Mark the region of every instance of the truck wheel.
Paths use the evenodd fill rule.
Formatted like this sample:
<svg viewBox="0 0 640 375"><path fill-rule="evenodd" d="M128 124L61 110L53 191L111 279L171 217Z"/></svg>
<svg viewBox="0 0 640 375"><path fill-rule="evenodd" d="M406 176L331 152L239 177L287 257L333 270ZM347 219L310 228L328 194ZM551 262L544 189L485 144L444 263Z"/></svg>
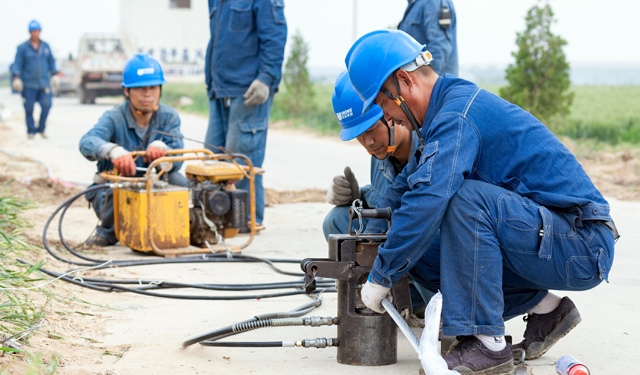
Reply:
<svg viewBox="0 0 640 375"><path fill-rule="evenodd" d="M86 93L87 104L95 104L96 95L96 91L94 90L86 90L87 94Z"/></svg>

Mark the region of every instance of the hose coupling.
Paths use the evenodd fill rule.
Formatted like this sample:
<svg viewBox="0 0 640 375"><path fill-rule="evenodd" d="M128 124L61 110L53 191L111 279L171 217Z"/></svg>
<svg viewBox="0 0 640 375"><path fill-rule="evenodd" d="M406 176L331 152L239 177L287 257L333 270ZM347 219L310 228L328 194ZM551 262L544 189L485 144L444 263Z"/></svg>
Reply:
<svg viewBox="0 0 640 375"><path fill-rule="evenodd" d="M310 348L314 347L319 349L323 348L332 347L338 347L338 338L317 338L315 339L309 339L299 340L295 342L295 347L301 347Z"/></svg>
<svg viewBox="0 0 640 375"><path fill-rule="evenodd" d="M330 326L335 324L336 326L338 323L338 318L313 316L312 317L308 317L303 319L303 325L306 326L317 327L325 325Z"/></svg>

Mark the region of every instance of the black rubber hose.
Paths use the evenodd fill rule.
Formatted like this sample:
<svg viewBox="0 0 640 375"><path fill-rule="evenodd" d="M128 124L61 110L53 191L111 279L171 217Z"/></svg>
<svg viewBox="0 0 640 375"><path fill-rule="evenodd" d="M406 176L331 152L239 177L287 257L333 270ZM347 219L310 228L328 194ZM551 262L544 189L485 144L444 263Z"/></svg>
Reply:
<svg viewBox="0 0 640 375"><path fill-rule="evenodd" d="M233 332L233 326L245 324L260 320L264 320L280 318L298 317L302 316L321 305L323 300L322 298L322 294L317 294L314 300L287 312L269 313L256 316L250 319L209 332L195 337L183 342L182 346L185 347L207 340L212 341L218 340L227 337L240 333Z"/></svg>
<svg viewBox="0 0 640 375"><path fill-rule="evenodd" d="M265 342L224 342L208 341L203 342L199 343L204 346L221 347L283 347L283 341Z"/></svg>
<svg viewBox="0 0 640 375"><path fill-rule="evenodd" d="M71 264L82 266L94 266L96 261L90 260L94 262L93 264L83 263L73 261L65 259L60 257L51 250L48 243L46 236L49 226L53 219L57 214L58 212L81 196L90 192L103 189L109 188L109 184L103 184L90 187L83 191L74 195L57 208L49 218L46 223L44 227L43 234L43 244L45 248L54 258L58 260L66 263ZM70 250L73 254L82 259L84 258L76 253L72 250L67 247L67 250ZM97 261L100 262L105 262L103 261Z"/></svg>

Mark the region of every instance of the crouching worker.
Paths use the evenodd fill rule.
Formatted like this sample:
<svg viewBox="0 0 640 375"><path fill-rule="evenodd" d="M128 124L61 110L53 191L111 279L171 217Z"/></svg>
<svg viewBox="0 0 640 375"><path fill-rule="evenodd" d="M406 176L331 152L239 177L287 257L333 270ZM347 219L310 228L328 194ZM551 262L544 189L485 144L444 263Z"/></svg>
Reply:
<svg viewBox="0 0 640 375"><path fill-rule="evenodd" d="M614 259L614 243L619 236L610 214L610 207L574 156L540 121L524 110L466 81L447 74L440 78L430 65L432 59L426 48L402 31L381 30L366 34L353 45L346 58L351 83L365 103L364 114L375 104L381 107L386 120L415 130L421 141L408 164L380 199L377 208L389 207L394 211L385 243L381 244L368 280L361 290L363 303L370 309L384 313L380 302L407 270L430 278L419 282L425 287L443 292L442 331L445 336L458 336L458 342L444 358L449 368L463 374L510 374L514 368L514 352L505 339L505 320L526 314L527 325L523 341L513 347L528 360L540 357L580 322L580 314L571 299L554 295L549 290L587 291L607 280ZM438 269L438 284L429 283L433 269ZM438 248L430 246L438 235L441 241ZM378 221L374 219L367 227L375 229Z"/></svg>
<svg viewBox="0 0 640 375"><path fill-rule="evenodd" d="M160 64L153 58L145 54L136 54L126 65L123 72L123 85L126 101L105 113L98 122L80 141L79 150L89 161L97 161L98 173L111 170L115 167L122 176L141 177L145 172L135 168L145 168L154 160L166 155L168 149L183 149L183 139L151 132L158 131L181 137L179 115L173 108L159 103L162 86L165 82ZM90 246L110 246L118 241L115 234L114 215L111 190L100 190L86 195L101 221L100 229L85 243ZM188 180L178 172L182 163L174 163L168 172L169 184L188 187ZM130 151L146 150L146 156L133 161Z"/></svg>

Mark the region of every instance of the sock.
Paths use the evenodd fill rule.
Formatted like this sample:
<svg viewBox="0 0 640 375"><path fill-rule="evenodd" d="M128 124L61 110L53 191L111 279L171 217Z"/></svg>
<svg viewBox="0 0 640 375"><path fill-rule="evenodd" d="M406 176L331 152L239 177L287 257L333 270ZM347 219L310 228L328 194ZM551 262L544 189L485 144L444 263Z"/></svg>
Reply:
<svg viewBox="0 0 640 375"><path fill-rule="evenodd" d="M528 311L528 314L546 314L551 312L557 308L561 301L560 297L554 294L549 292L545 298L537 305L535 307Z"/></svg>
<svg viewBox="0 0 640 375"><path fill-rule="evenodd" d="M495 352L503 350L506 346L506 341L505 336L495 336L477 335L473 335L477 338L490 350Z"/></svg>

